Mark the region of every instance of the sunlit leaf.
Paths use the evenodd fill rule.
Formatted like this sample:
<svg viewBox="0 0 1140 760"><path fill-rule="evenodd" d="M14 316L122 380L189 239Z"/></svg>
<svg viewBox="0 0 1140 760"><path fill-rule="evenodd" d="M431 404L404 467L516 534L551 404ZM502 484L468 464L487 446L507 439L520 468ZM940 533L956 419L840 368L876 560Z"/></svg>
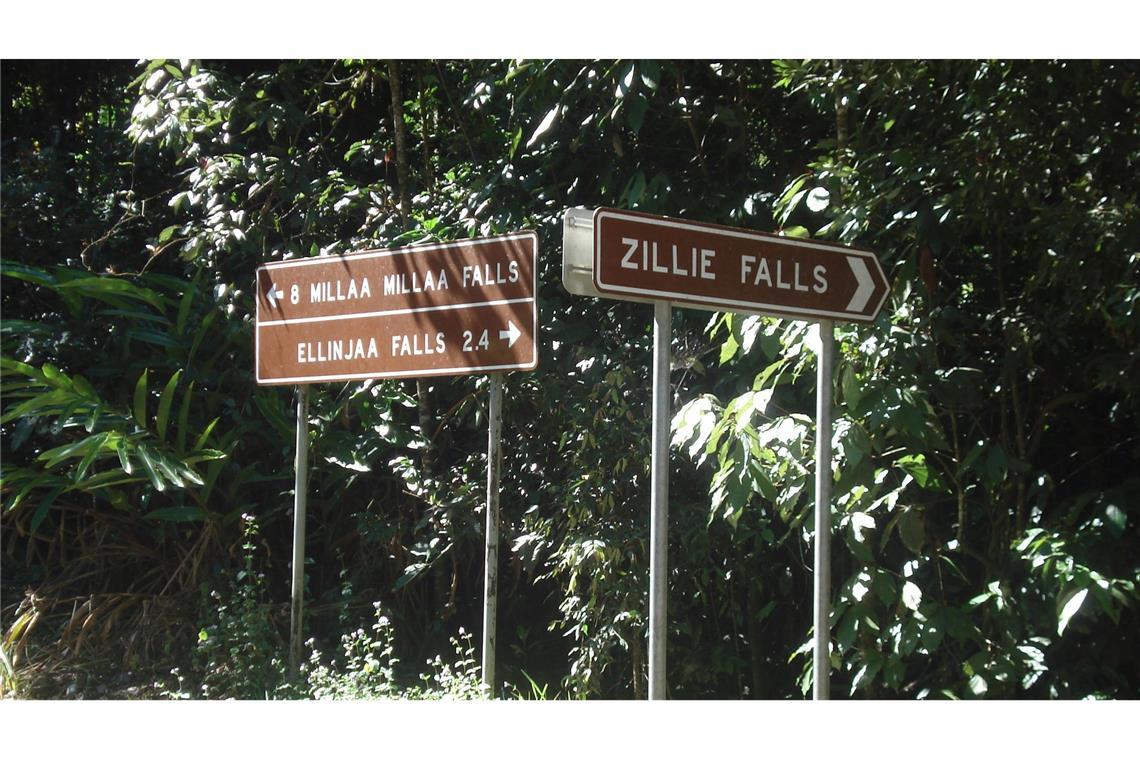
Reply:
<svg viewBox="0 0 1140 760"><path fill-rule="evenodd" d="M544 117L536 128L527 142L525 147L529 148L533 145L549 130L553 127L560 113L560 107L555 105Z"/></svg>
<svg viewBox="0 0 1140 760"><path fill-rule="evenodd" d="M922 599L922 594L921 590L917 585L910 581L906 581L903 586L902 593L902 603L909 609L917 612Z"/></svg>
<svg viewBox="0 0 1140 760"><path fill-rule="evenodd" d="M1068 626L1072 618L1079 610L1089 592L1089 588L1083 588L1073 592L1069 595L1067 600L1063 605L1058 616L1058 635L1062 635Z"/></svg>
<svg viewBox="0 0 1140 760"><path fill-rule="evenodd" d="M809 192L806 198L806 206L813 212L817 213L823 211L828 205L830 201L830 193L826 188L820 187L816 187Z"/></svg>

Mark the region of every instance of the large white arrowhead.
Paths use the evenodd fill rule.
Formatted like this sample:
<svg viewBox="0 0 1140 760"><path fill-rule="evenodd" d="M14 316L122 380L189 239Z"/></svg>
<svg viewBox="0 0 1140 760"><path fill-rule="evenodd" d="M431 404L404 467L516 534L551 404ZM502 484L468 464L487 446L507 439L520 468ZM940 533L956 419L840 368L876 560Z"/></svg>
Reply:
<svg viewBox="0 0 1140 760"><path fill-rule="evenodd" d="M508 330L499 330L499 338L508 340L508 347L512 347L516 341L521 335L521 331L513 324L513 321L508 320Z"/></svg>
<svg viewBox="0 0 1140 760"><path fill-rule="evenodd" d="M857 288L850 302L846 307L846 311L862 312L875 289L875 284L865 263L861 258L849 256L848 261L858 284Z"/></svg>

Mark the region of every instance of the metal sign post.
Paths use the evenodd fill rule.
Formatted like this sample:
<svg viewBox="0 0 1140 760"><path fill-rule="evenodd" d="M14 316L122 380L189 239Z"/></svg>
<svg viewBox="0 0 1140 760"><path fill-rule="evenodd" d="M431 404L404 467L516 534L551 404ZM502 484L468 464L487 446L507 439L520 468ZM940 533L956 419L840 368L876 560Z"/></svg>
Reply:
<svg viewBox="0 0 1140 760"><path fill-rule="evenodd" d="M874 322L891 288L874 253L847 246L623 210L571 208L563 216L563 285L572 294L655 304L651 518L649 653L650 699L665 697L665 639L669 397L669 319L672 303L689 308L819 320L820 352L818 363L814 607L814 698L829 698L829 648L831 445L834 321Z"/></svg>
<svg viewBox="0 0 1140 760"><path fill-rule="evenodd" d="M813 585L814 609L813 698L817 700L829 699L830 660L829 656L830 634L829 616L830 610L830 511L832 480L831 464L832 388L834 342L834 327L831 320L821 320L818 325L820 345L817 370L817 388L816 431L814 580Z"/></svg>
<svg viewBox="0 0 1140 760"><path fill-rule="evenodd" d="M537 365L537 234L529 230L494 237L274 262L259 267L256 274L255 377L258 385L298 384L294 541L290 633L290 662L294 671L300 666L308 446L308 383L372 379L464 375L490 372L491 410L489 427L488 514L483 652L484 682L493 686L498 550L498 498L503 370L533 370Z"/></svg>
<svg viewBox="0 0 1140 760"><path fill-rule="evenodd" d="M308 442L308 385L299 385L297 392L297 415L296 428L294 510L290 632L290 668L295 672L300 665L302 630L305 523L307 506Z"/></svg>
<svg viewBox="0 0 1140 760"><path fill-rule="evenodd" d="M488 447L486 536L485 547L485 569L482 656L482 682L487 689L490 697L494 697L496 634L499 514L499 499L500 493L502 404L504 383L502 373L489 374Z"/></svg>
<svg viewBox="0 0 1140 760"><path fill-rule="evenodd" d="M649 699L654 700L666 699L667 565L668 535L669 446L671 394L670 375L671 353L671 305L664 300L654 303L654 337L652 387L653 398L652 407L651 496L649 631Z"/></svg>

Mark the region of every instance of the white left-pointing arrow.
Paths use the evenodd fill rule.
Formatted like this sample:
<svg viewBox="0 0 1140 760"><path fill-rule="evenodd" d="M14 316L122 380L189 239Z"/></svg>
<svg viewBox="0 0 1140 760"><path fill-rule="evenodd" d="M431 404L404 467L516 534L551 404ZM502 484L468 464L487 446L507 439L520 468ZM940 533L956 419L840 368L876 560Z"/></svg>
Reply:
<svg viewBox="0 0 1140 760"><path fill-rule="evenodd" d="M501 339L508 340L508 347L512 347L522 332L509 319L508 324L508 330L499 330L499 338Z"/></svg>
<svg viewBox="0 0 1140 760"><path fill-rule="evenodd" d="M276 289L275 287L271 285L267 293L267 299L269 300L271 307L278 308L278 299L282 299L284 296L284 291Z"/></svg>
<svg viewBox="0 0 1140 760"><path fill-rule="evenodd" d="M875 289L875 284L866 264L861 258L849 256L848 261L857 282L857 288L846 310L856 312L862 312Z"/></svg>

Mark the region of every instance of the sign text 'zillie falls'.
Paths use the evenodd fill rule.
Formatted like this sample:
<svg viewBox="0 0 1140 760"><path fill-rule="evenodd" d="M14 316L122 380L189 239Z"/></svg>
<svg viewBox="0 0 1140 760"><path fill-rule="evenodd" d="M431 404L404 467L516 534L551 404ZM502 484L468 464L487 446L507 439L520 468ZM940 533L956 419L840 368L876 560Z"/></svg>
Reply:
<svg viewBox="0 0 1140 760"><path fill-rule="evenodd" d="M874 321L890 289L874 253L816 240L792 238L731 227L600 207L592 212L582 209L568 210L564 226L567 252L564 261L564 281L571 292L625 300L659 300L708 310L768 313L794 318L865 322Z"/></svg>

